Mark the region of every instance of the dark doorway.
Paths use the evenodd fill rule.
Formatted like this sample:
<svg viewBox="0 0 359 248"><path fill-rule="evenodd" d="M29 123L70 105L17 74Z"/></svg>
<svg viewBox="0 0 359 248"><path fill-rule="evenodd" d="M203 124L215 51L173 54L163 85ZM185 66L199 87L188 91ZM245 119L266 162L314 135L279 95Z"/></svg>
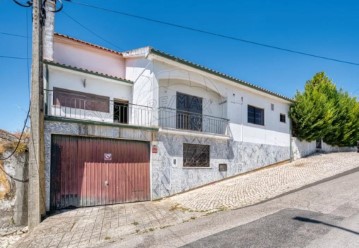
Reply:
<svg viewBox="0 0 359 248"><path fill-rule="evenodd" d="M114 122L119 123L128 124L128 117L129 105L127 101L123 101L119 100L118 101L114 101L114 113L113 118L114 116Z"/></svg>
<svg viewBox="0 0 359 248"><path fill-rule="evenodd" d="M177 116L176 128L179 129L193 130L198 131L202 131L202 98L181 93L177 92L176 116Z"/></svg>
<svg viewBox="0 0 359 248"><path fill-rule="evenodd" d="M322 149L322 140L321 139L317 139L316 142L316 149Z"/></svg>

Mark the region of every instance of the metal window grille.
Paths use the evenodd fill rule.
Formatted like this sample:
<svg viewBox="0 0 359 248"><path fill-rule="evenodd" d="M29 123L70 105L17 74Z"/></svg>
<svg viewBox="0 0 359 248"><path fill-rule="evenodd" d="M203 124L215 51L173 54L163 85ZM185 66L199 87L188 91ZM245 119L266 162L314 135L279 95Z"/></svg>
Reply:
<svg viewBox="0 0 359 248"><path fill-rule="evenodd" d="M183 146L183 166L186 167L209 167L210 165L210 147L209 145L189 144L184 143Z"/></svg>

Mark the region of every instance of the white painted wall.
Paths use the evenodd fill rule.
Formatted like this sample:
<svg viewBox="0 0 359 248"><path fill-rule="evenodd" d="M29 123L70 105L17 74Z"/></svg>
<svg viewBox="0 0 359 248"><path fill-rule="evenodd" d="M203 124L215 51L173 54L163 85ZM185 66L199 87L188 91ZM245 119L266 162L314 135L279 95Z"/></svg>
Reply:
<svg viewBox="0 0 359 248"><path fill-rule="evenodd" d="M292 155L294 160L296 160L310 155L316 152L316 141L309 142L302 140L304 141L300 141L298 138L294 137L292 139Z"/></svg>
<svg viewBox="0 0 359 248"><path fill-rule="evenodd" d="M152 61L142 58L126 58L126 79L134 82L133 86L132 103L138 105L150 107L154 110L148 118L152 119L150 120L151 126L158 126L158 110L157 112L158 104L158 82L156 78L153 73L153 66ZM139 116L134 114L133 118L137 118Z"/></svg>
<svg viewBox="0 0 359 248"><path fill-rule="evenodd" d="M322 149L321 149L322 151L327 153L338 152L352 152L357 151L357 148L355 147L344 147L332 146L327 144L323 142L322 145Z"/></svg>
<svg viewBox="0 0 359 248"><path fill-rule="evenodd" d="M225 109L221 103L225 100L218 93L213 91L210 89L203 87L200 84L186 80L169 79L167 80L161 80L159 84L159 97L160 95L159 103L159 107L165 107L169 108L176 109L176 96L177 92L199 97L203 99L202 101L203 107L203 115L215 116L216 117L226 118L227 113L227 109Z"/></svg>
<svg viewBox="0 0 359 248"><path fill-rule="evenodd" d="M223 82L214 79L208 76L208 74L202 74L198 73L195 69L188 67L184 67L179 64L174 65L161 62L154 60L154 72L156 76L157 80L165 82L169 80L176 80L174 79L185 81L194 87L199 87L206 91L212 91L223 97L227 97L227 91L226 86Z"/></svg>
<svg viewBox="0 0 359 248"><path fill-rule="evenodd" d="M150 60L139 58L131 58L126 60L126 68L125 72L127 81L128 80L134 81L133 92L133 103L146 106L152 106L154 103L154 80L153 75L151 70L152 64Z"/></svg>
<svg viewBox="0 0 359 248"><path fill-rule="evenodd" d="M56 39L55 44L55 61L76 66L83 67L110 74L124 77L129 80L134 81L133 90L129 90L130 94L122 97L137 105L149 106L155 109L165 106L176 109L176 101L175 97L176 91L204 98L203 114L217 117L228 118L230 123L227 133L236 141L289 147L290 143L289 116L288 118L289 103L284 100L239 84L185 65L154 56L146 58L142 57L130 57L125 60L120 56L110 53L103 52L98 49L72 43L65 39ZM247 123L247 110L248 104L265 109L265 126ZM114 98L122 98L116 95L123 90L116 90L111 86L106 88L99 86L88 92L101 95L108 95ZM151 118L151 126L157 126L159 117L157 110L145 119ZM279 118L281 113L286 115L286 123L280 123ZM70 89L76 90L76 86L70 84L66 86ZM132 114L132 120L138 118L138 114ZM271 110L271 104L274 104L274 111ZM67 84L66 80L60 84Z"/></svg>
<svg viewBox="0 0 359 248"><path fill-rule="evenodd" d="M54 66L49 66L49 82L47 82L48 88L51 92L54 87L62 88L71 90L105 96L109 97L111 101L118 99L124 100L132 102L132 85L127 83L99 77L71 70L61 68ZM106 113L79 109L67 108L60 108L51 104L49 115L64 116L68 115L74 118L100 121L107 122L113 122L113 105L110 105L110 113ZM52 104L52 95L50 91L50 97L47 101ZM84 87L83 80L86 79L86 84ZM134 119L130 119L130 124L133 123Z"/></svg>
<svg viewBox="0 0 359 248"><path fill-rule="evenodd" d="M53 57L54 61L63 64L70 65L76 67L82 68L122 78L125 78L125 60L121 55L117 54L94 47L70 40L63 37L55 36L54 43L54 52Z"/></svg>
<svg viewBox="0 0 359 248"><path fill-rule="evenodd" d="M333 146L329 145L324 142L322 142L322 149L316 149L316 141L314 141L308 142L304 140L300 141L298 138L294 137L292 139L292 151L293 159L296 160L310 155L318 151L327 153L338 152L352 152L357 150L356 147L341 147Z"/></svg>
<svg viewBox="0 0 359 248"><path fill-rule="evenodd" d="M289 108L289 104L265 96L257 95L247 91L236 89L231 90L227 90L233 94L229 98L228 110L229 118L231 122L231 129L234 140L247 142L290 147L290 127L288 114ZM248 105L250 105L264 109L264 126L248 123ZM286 114L286 123L280 122L280 114ZM274 110L271 110L271 104L274 104Z"/></svg>
<svg viewBox="0 0 359 248"><path fill-rule="evenodd" d="M226 107L223 103L223 98L217 93L208 88L203 87L202 85L184 80L172 79L161 80L159 84L159 90L160 124L167 128L176 128L176 99L177 92L202 98L202 115L203 113L202 124L203 132L214 133L219 133L224 132L226 127L225 125L226 121L221 118L226 118L227 111Z"/></svg>
<svg viewBox="0 0 359 248"><path fill-rule="evenodd" d="M290 128L288 112L289 110L289 102L281 99L252 89L225 79L217 78L205 73L199 72L198 70L180 65L169 64L163 62L155 61L155 74L160 83L159 88L160 107L164 103L173 107L175 106L174 92L177 91L213 100L213 107L209 108L211 115L230 119L229 132L234 141L240 141L252 143L289 147L290 145ZM247 116L247 106L250 105L265 109L265 126L248 123ZM286 114L286 123L280 122L280 114ZM271 110L271 104L274 104L274 111ZM219 102L224 104L219 106Z"/></svg>

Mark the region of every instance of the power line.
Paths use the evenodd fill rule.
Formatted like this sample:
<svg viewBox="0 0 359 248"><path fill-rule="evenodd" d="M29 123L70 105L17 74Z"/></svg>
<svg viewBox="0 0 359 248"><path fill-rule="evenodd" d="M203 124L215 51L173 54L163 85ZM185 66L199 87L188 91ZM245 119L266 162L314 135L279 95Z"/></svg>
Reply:
<svg viewBox="0 0 359 248"><path fill-rule="evenodd" d="M63 9L61 13L63 13L65 15L74 22L76 23L83 28L98 38L111 45L117 48L118 49L122 50L123 49L119 47L115 44L99 35L93 31L89 28L84 25L74 18L67 13L66 13Z"/></svg>
<svg viewBox="0 0 359 248"><path fill-rule="evenodd" d="M29 37L27 36L16 34L4 32L0 32L0 34L14 37L27 38Z"/></svg>
<svg viewBox="0 0 359 248"><path fill-rule="evenodd" d="M14 149L11 153L10 155L5 158L0 158L0 161L4 161L10 159L16 152L20 144L25 131L30 114L30 107L31 103L29 101L29 107L20 136L18 141ZM26 12L26 31L27 35L25 36L7 33L1 32L0 33L3 34L17 37L26 38L26 56L28 56L29 49L28 46L29 39L28 22L28 12ZM30 75L29 66L29 62L28 58L15 57L11 56L0 56L0 57L4 58L19 59L26 59L27 61L27 66L26 64L27 70L27 80L28 86L29 88ZM15 177L6 172L1 166L0 168L10 179L18 182L25 183L29 181L29 179L22 180Z"/></svg>
<svg viewBox="0 0 359 248"><path fill-rule="evenodd" d="M18 140L17 144L14 149L11 153L10 155L5 158L0 158L0 161L4 161L9 159L14 155L18 148L21 142L24 132L25 132L26 124L28 120L30 113L30 107L29 107L24 123L21 133L21 134ZM24 183L29 181L29 179L24 180L20 179L14 177L8 173L0 166L0 169L11 179L15 181Z"/></svg>
<svg viewBox="0 0 359 248"><path fill-rule="evenodd" d="M20 179L14 177L8 173L0 166L0 170L2 170L5 175L6 175L11 179L18 182L25 183L29 181L29 179L24 180Z"/></svg>
<svg viewBox="0 0 359 248"><path fill-rule="evenodd" d="M29 109L26 116L22 130L22 131L16 146L12 153L8 156L5 158L0 158L0 160L4 161L5 160L6 160L10 158L14 155L18 148L21 142L22 137L25 131L26 126L30 113L30 107Z"/></svg>
<svg viewBox="0 0 359 248"><path fill-rule="evenodd" d="M0 55L0 58L9 59L13 59L24 60L31 59L29 58L23 57L9 56L4 55Z"/></svg>
<svg viewBox="0 0 359 248"><path fill-rule="evenodd" d="M68 2L74 4L91 8L108 12L114 13L125 16L138 19L170 26L191 31L209 35L218 37L232 40L254 45L273 49L295 54L316 58L341 63L359 66L359 63L355 62L338 59L319 55L300 51L281 47L267 44L249 40L227 35L221 34L200 29L188 26L181 25L173 23L155 19L137 15L125 12L113 10L97 6L79 2L70 0L65 0Z"/></svg>

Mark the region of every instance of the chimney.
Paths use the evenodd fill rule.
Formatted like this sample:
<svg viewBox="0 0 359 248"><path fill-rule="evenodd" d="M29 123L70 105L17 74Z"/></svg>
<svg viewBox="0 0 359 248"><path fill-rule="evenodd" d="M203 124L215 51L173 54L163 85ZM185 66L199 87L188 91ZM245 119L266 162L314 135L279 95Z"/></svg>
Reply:
<svg viewBox="0 0 359 248"><path fill-rule="evenodd" d="M47 0L45 3L46 12L46 16L45 23L43 27L43 59L53 61L54 45L54 31L55 17L55 13L52 11L55 11L56 5L56 0Z"/></svg>

